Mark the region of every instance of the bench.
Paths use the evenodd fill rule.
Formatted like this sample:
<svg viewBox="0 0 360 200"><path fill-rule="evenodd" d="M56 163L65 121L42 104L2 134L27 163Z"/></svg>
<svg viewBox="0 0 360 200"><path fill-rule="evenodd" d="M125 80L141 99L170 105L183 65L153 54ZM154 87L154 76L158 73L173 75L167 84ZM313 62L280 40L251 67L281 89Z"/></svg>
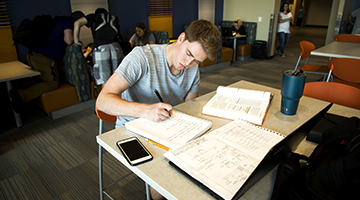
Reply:
<svg viewBox="0 0 360 200"><path fill-rule="evenodd" d="M60 85L58 89L42 94L37 100L39 107L49 115L52 119L56 119L88 108L94 107L96 98L93 94L94 94L94 90L93 83L90 72L88 68L80 46L74 44L68 46L64 58L64 65L60 66L59 69ZM97 93L99 93L101 88L97 88Z"/></svg>
<svg viewBox="0 0 360 200"><path fill-rule="evenodd" d="M256 38L257 23L255 22L244 22L243 20L243 25L245 26L247 35L247 44L245 44L237 46L236 51L236 55L237 55L236 59L239 60L243 61L247 58L251 58L251 53L252 45ZM234 23L234 21L222 21L222 27L232 27Z"/></svg>

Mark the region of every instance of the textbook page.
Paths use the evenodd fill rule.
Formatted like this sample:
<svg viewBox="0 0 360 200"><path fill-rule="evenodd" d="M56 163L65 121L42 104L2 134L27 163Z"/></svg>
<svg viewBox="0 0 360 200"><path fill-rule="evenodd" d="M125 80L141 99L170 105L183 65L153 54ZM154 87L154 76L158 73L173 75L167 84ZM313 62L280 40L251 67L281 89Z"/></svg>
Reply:
<svg viewBox="0 0 360 200"><path fill-rule="evenodd" d="M125 124L125 128L138 134L144 137L154 141L167 147L171 149L182 146L187 142L201 135L211 128L213 122L199 118L177 111L173 111L173 115L167 119L163 121L157 122L144 118L139 118L126 123Z"/></svg>
<svg viewBox="0 0 360 200"><path fill-rule="evenodd" d="M178 167L203 184L223 198L226 199L231 199L241 187L272 147L284 138L284 136L260 127L252 125L246 122L236 120L190 142L180 148L165 153L164 156L172 162Z"/></svg>
<svg viewBox="0 0 360 200"><path fill-rule="evenodd" d="M203 108L202 114L224 118L233 120L238 119L243 119L255 124L262 125L264 119L270 103L271 94L270 92L251 90L235 88L219 86L216 93Z"/></svg>

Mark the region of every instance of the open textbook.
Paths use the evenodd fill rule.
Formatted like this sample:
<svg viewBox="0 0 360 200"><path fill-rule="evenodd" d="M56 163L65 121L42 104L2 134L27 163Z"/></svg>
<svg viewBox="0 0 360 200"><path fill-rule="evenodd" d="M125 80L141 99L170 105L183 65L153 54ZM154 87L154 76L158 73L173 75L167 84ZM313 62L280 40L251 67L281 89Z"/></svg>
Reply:
<svg viewBox="0 0 360 200"><path fill-rule="evenodd" d="M172 116L167 119L163 121L157 122L144 118L139 118L126 123L125 124L125 128L162 145L171 149L182 146L187 142L201 135L210 129L212 125L211 121L206 120L189 115L178 111L174 111Z"/></svg>
<svg viewBox="0 0 360 200"><path fill-rule="evenodd" d="M213 131L191 141L181 147L163 154L169 161L188 175L208 188L224 199L232 199L262 160L268 153L271 148L279 142L284 139L283 135L272 131L249 123L241 120L235 120Z"/></svg>
<svg viewBox="0 0 360 200"><path fill-rule="evenodd" d="M233 120L238 119L242 119L258 125L262 125L267 111L270 104L271 97L271 93L269 92L252 90L236 88L220 86L216 89L216 93L202 109L202 114L224 118Z"/></svg>

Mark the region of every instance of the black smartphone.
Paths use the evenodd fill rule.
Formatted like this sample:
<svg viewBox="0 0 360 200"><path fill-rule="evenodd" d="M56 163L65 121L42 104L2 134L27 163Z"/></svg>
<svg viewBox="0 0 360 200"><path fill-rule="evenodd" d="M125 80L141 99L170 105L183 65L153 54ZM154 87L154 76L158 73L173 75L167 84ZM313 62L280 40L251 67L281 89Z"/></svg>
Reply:
<svg viewBox="0 0 360 200"><path fill-rule="evenodd" d="M122 153L129 163L129 164L133 166L142 163L153 159L152 155L150 153L143 144L139 141L137 137L133 137L121 140L116 143Z"/></svg>

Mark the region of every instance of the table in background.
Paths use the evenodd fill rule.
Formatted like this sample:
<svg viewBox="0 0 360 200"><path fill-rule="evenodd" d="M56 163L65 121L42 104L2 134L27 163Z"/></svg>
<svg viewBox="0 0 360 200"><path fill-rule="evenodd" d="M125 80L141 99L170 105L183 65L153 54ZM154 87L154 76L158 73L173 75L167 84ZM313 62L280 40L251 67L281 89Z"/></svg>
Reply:
<svg viewBox="0 0 360 200"><path fill-rule="evenodd" d="M224 37L227 39L232 39L234 40L233 47L233 62L237 61L236 60L236 56L237 42L237 38L246 37L246 35L236 35L238 36Z"/></svg>
<svg viewBox="0 0 360 200"><path fill-rule="evenodd" d="M321 56L337 58L353 58L360 59L360 44L358 43L337 42L336 42L333 42L329 44L319 48L311 52L311 55Z"/></svg>
<svg viewBox="0 0 360 200"><path fill-rule="evenodd" d="M14 61L10 62L0 63L0 82L2 82L6 81L7 91L9 94L9 90L13 88L12 87L11 81L23 78L40 75L41 73L37 71L34 70L28 66L19 61ZM20 115L13 110L14 115L17 127L21 127L22 123Z"/></svg>

